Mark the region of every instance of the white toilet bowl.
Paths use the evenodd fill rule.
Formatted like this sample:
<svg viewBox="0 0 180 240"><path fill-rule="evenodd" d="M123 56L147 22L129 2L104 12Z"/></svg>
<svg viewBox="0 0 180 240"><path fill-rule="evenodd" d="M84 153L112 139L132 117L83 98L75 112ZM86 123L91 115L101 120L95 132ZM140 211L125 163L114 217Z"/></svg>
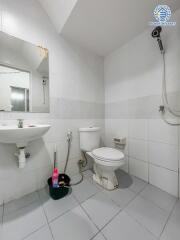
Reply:
<svg viewBox="0 0 180 240"><path fill-rule="evenodd" d="M106 189L111 190L117 188L118 184L118 182L115 174L115 170L119 168L121 166L125 164L124 155L121 151L118 150L113 148L109 148L105 147L99 148L100 144L100 128L98 127L88 127L84 128L80 128L79 130L80 136L80 150L90 155L94 160L94 172L95 172L93 176L94 181L95 181Z"/></svg>
<svg viewBox="0 0 180 240"><path fill-rule="evenodd" d="M115 170L125 164L124 155L121 151L112 148L102 147L103 148L98 148L93 150L92 152L88 152L88 153L94 160L94 171L93 180L103 187L108 190L112 190L118 187L118 182L115 174Z"/></svg>

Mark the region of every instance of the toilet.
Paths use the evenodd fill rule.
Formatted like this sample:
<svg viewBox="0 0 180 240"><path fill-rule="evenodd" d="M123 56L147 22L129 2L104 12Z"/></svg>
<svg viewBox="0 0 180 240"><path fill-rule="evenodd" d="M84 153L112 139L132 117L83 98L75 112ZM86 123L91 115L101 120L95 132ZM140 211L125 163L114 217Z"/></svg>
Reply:
<svg viewBox="0 0 180 240"><path fill-rule="evenodd" d="M103 187L108 190L112 190L118 187L118 182L114 171L125 164L124 154L120 150L113 148L103 147L99 147L100 145L100 128L98 127L88 127L86 128L81 128L79 129L80 137L80 149L87 154L93 158L94 162L93 167L94 165L94 169L93 180L97 183Z"/></svg>

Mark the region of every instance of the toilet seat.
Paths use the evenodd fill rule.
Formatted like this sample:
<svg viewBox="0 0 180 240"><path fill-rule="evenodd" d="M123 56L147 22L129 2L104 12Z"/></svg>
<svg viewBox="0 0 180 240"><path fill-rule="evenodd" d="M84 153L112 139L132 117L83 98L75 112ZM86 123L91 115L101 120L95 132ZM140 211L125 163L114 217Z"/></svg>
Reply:
<svg viewBox="0 0 180 240"><path fill-rule="evenodd" d="M92 151L92 154L95 159L99 162L103 162L108 163L108 162L113 164L113 163L115 164L122 160L123 158L124 160L124 154L120 151L116 149L112 148L104 147L100 148L99 148Z"/></svg>

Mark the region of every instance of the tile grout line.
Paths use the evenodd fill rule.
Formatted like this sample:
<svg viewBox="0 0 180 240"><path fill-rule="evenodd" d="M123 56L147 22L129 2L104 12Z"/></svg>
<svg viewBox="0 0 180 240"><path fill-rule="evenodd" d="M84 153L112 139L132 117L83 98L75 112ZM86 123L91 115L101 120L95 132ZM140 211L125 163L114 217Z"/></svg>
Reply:
<svg viewBox="0 0 180 240"><path fill-rule="evenodd" d="M153 204L157 207L164 211L165 212L169 213L170 214L172 210L174 207L174 206L178 200L178 198L164 191L159 188L155 187L155 186L148 183L148 185L150 185L165 193L166 194L168 194L176 199L175 203L173 205L172 209L169 211L165 210L165 209L158 205L154 202L151 200L147 198L140 194L146 189L144 188L148 187L146 186L142 189L143 190L139 192L139 197L140 197L149 202Z"/></svg>
<svg viewBox="0 0 180 240"><path fill-rule="evenodd" d="M123 210L127 213L126 214L136 222L143 228L147 231L153 236L156 238L158 237L156 236L148 229L141 223L135 218L129 214L126 210L126 207L127 209L128 205L130 205L130 204L134 199L135 201L135 198L139 196L140 198L141 195L140 194L147 186L148 185L144 186L144 187L141 191L137 193L136 197L131 201L129 203Z"/></svg>
<svg viewBox="0 0 180 240"><path fill-rule="evenodd" d="M142 227L148 231L150 233L157 239L159 239L161 235L162 234L161 232L159 236L154 235L154 233L153 233L145 226L134 217L130 214L128 213L126 209L127 207L135 198L123 209L126 213L127 213L129 217L130 217L135 221ZM166 212L166 211L158 206L153 202L147 199L142 197L140 193L148 186L145 186L137 195L136 197L138 197L138 196L143 198L145 201L150 202L154 205L159 208L165 212ZM168 215L168 217L165 224L166 225L168 220L170 216L171 215L176 203L178 200L176 200L172 209ZM166 227L164 226L162 232L163 232L164 229Z"/></svg>
<svg viewBox="0 0 180 240"><path fill-rule="evenodd" d="M99 232L101 230L96 224L90 216L83 206L81 204L79 205L83 211L87 216L92 223L93 223Z"/></svg>
<svg viewBox="0 0 180 240"><path fill-rule="evenodd" d="M46 226L46 224L40 227L34 231L30 233L24 237L23 238L22 240L26 240L28 237L42 229ZM45 213L44 212L44 210L41 203L38 192L39 191L35 191L37 194L39 201L40 205L42 208L43 212L45 216L46 217ZM36 201L34 201L30 204L28 205L30 205Z"/></svg>
<svg viewBox="0 0 180 240"><path fill-rule="evenodd" d="M140 226L148 232L154 237L157 239L160 237L158 237L153 233L145 226L134 217L125 210L127 209L124 209L125 213L134 221L137 223L138 223L139 227Z"/></svg>
<svg viewBox="0 0 180 240"><path fill-rule="evenodd" d="M48 220L49 225L50 224L57 220L59 218L63 216L74 209L78 206L79 206L79 204L75 198L74 198L77 204L77 205L67 210L61 214L57 216L50 220ZM60 200L60 199L59 198L59 200ZM45 210L44 209L44 211L45 211Z"/></svg>
<svg viewBox="0 0 180 240"><path fill-rule="evenodd" d="M140 192L141 192L146 188L146 184L141 190L142 191L137 192L135 192L129 189L131 192L135 193L135 195L122 209L121 206L114 201L114 200L107 196L116 206L120 208L120 210L105 224L100 230L99 228L94 222L91 218L87 212L83 207L82 204L93 197L97 194L99 193L96 193L90 197L86 200L81 203L80 204L81 207L88 217L93 223L99 231L92 239L93 240L94 237L100 232L112 221L113 221L116 216L122 211L139 195L140 195ZM104 190L100 191L101 192L105 194L106 195L103 191Z"/></svg>
<svg viewBox="0 0 180 240"><path fill-rule="evenodd" d="M2 204L3 209L2 214L2 226L4 222L4 210L5 204L3 200L3 206Z"/></svg>
<svg viewBox="0 0 180 240"><path fill-rule="evenodd" d="M145 163L150 167L150 165L156 166L157 167L162 168L175 173L178 173L178 170L173 170L169 168L165 167L161 165L159 165L155 163L149 162L151 161L147 161L140 159L139 159L133 156L127 155L128 157L137 161ZM149 184L149 180L148 178L148 182Z"/></svg>
<svg viewBox="0 0 180 240"><path fill-rule="evenodd" d="M179 150L180 142L180 129L178 126L178 185L177 183L178 187L178 192L177 190L178 194L178 198L180 198L180 171L179 173L180 169L180 158L179 160L180 152L180 148Z"/></svg>
<svg viewBox="0 0 180 240"><path fill-rule="evenodd" d="M134 198L130 201L129 202L124 208L120 208L120 210L106 223L100 230L101 233L102 231L102 230L114 220L122 211L124 211L125 208L140 194L138 193L137 193ZM106 236L105 239L107 239ZM87 214L89 217L88 213ZM94 221L93 223L95 224ZM117 206L117 203L116 204ZM103 235L104 237L104 234Z"/></svg>
<svg viewBox="0 0 180 240"><path fill-rule="evenodd" d="M44 214L46 218L47 224L51 234L53 240L55 240L53 235L52 230L49 223L45 210L43 205L38 191L37 192L38 196L42 209Z"/></svg>
<svg viewBox="0 0 180 240"><path fill-rule="evenodd" d="M146 126L146 131L147 139L148 141L146 142L147 146L147 156L148 170L148 183L150 183L150 166L149 153L149 119L147 119Z"/></svg>
<svg viewBox="0 0 180 240"><path fill-rule="evenodd" d="M39 228L30 233L21 239L21 240L25 240L32 235L45 227L47 226L45 225L44 225Z"/></svg>
<svg viewBox="0 0 180 240"><path fill-rule="evenodd" d="M178 199L177 199L168 217L164 225L162 232L160 234L159 239L161 237L165 229L165 228L169 221L172 215L175 208L176 204L178 201Z"/></svg>

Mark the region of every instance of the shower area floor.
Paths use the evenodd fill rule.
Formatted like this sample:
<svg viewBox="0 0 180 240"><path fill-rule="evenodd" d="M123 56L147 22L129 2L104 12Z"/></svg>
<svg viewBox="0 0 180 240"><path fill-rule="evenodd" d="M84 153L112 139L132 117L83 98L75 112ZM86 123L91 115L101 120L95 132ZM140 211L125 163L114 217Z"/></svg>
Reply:
<svg viewBox="0 0 180 240"><path fill-rule="evenodd" d="M50 199L46 188L5 204L0 207L0 239L5 240L96 240L154 240L158 239L163 240L179 240L180 232L180 201L174 197L151 185L135 177L128 175L122 171L118 171L118 176L120 184L119 189L112 191L106 191L92 181L92 171L86 171L84 181L80 184L72 188L72 192L66 197L57 201Z"/></svg>

